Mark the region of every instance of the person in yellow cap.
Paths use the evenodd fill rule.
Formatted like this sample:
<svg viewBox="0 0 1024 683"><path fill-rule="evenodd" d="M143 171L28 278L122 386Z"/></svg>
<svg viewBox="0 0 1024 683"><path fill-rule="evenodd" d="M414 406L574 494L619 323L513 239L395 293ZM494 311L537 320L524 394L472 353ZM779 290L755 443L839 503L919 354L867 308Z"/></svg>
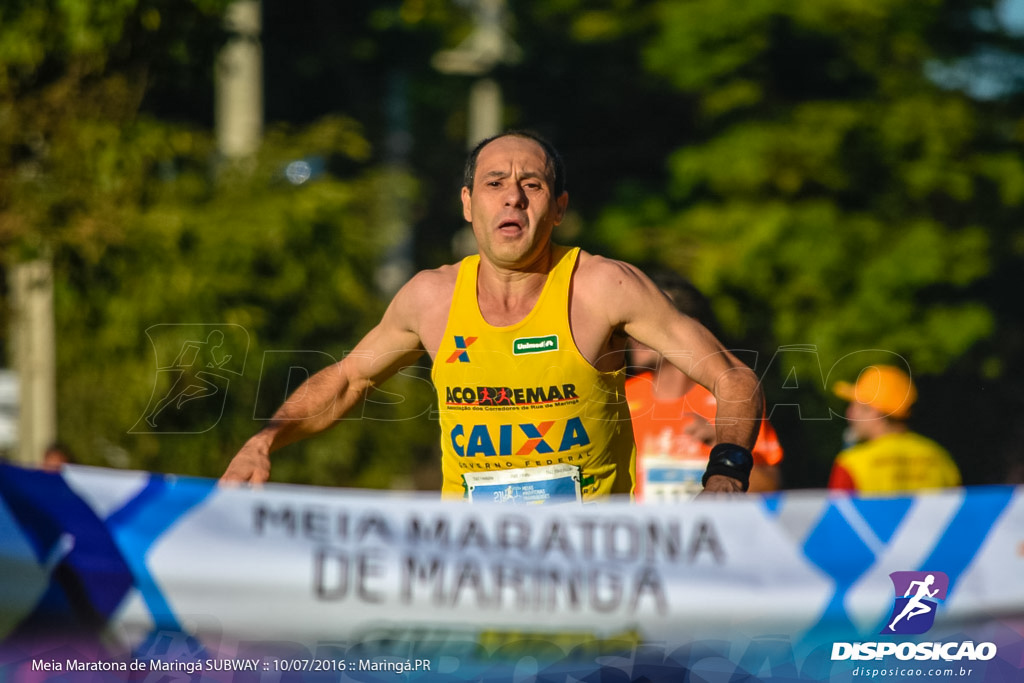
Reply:
<svg viewBox="0 0 1024 683"><path fill-rule="evenodd" d="M886 365L873 365L862 370L855 384L840 381L832 388L835 394L849 403L846 413L849 424L849 435L855 444L840 452L833 465L828 484L829 488L876 494L952 487L961 485L961 474L949 453L937 443L909 429L906 421L917 398L917 390L908 374L898 367Z"/></svg>

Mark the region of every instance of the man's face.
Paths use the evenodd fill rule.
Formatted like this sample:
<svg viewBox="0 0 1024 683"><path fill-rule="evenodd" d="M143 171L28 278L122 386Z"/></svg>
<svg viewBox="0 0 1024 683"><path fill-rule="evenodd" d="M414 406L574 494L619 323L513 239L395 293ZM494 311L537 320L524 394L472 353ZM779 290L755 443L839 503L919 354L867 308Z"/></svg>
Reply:
<svg viewBox="0 0 1024 683"><path fill-rule="evenodd" d="M464 218L471 223L482 258L501 268L520 269L535 263L546 252L554 226L562 221L568 201L567 192L554 198L552 173L542 146L527 138L507 136L488 143L478 154L472 194L465 186L462 191Z"/></svg>
<svg viewBox="0 0 1024 683"><path fill-rule="evenodd" d="M877 426L877 421L883 419L882 413L869 405L852 400L848 405L845 413L848 421L848 428L857 442L869 440L875 436L875 430Z"/></svg>

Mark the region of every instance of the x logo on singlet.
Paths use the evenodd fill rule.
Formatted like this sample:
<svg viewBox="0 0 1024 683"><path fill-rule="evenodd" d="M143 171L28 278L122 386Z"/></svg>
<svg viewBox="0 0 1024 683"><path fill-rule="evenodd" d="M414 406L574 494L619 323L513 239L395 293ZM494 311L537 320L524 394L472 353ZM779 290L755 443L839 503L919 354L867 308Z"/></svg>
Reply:
<svg viewBox="0 0 1024 683"><path fill-rule="evenodd" d="M456 360L461 363L470 363L467 348L477 340L477 337L465 337L458 335L454 336L455 345L457 350L450 355L446 362L449 363L454 363Z"/></svg>

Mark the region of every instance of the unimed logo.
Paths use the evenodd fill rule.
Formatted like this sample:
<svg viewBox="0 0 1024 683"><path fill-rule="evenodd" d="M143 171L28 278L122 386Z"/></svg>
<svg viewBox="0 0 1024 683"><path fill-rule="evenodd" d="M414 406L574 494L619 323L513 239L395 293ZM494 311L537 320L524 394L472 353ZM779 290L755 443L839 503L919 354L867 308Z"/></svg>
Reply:
<svg viewBox="0 0 1024 683"><path fill-rule="evenodd" d="M928 631L933 625L938 604L946 599L949 582L948 575L939 571L902 571L890 573L890 578L893 584L895 595L894 605L886 627L879 633L884 634L922 634Z"/></svg>
<svg viewBox="0 0 1024 683"><path fill-rule="evenodd" d="M547 352L558 350L558 335L548 335L539 337L519 338L514 340L513 345L513 354L518 355Z"/></svg>

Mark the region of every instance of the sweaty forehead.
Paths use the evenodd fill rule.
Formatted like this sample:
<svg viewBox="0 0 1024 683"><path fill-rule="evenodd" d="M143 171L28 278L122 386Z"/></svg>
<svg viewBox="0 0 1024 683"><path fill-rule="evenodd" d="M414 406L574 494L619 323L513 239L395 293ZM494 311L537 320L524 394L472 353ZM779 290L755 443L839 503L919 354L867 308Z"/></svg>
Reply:
<svg viewBox="0 0 1024 683"><path fill-rule="evenodd" d="M552 180L553 173L545 152L539 144L527 138L507 136L492 141L480 150L476 166L476 176L512 173L516 174L523 173L540 176Z"/></svg>

